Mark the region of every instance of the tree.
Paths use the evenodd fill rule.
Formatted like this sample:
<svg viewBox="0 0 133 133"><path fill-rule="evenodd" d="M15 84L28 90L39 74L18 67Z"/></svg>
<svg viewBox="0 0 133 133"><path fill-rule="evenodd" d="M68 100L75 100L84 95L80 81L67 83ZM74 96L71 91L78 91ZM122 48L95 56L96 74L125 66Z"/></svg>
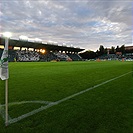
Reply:
<svg viewBox="0 0 133 133"><path fill-rule="evenodd" d="M104 46L102 45L100 45L99 51L101 56L102 55L104 54Z"/></svg>
<svg viewBox="0 0 133 133"><path fill-rule="evenodd" d="M120 49L118 45L116 48L116 52L120 52Z"/></svg>
<svg viewBox="0 0 133 133"><path fill-rule="evenodd" d="M106 47L104 50L104 54L107 54L108 51Z"/></svg>
<svg viewBox="0 0 133 133"><path fill-rule="evenodd" d="M112 46L111 49L111 54L115 54L115 47Z"/></svg>
<svg viewBox="0 0 133 133"><path fill-rule="evenodd" d="M98 49L96 52L96 57L100 56L100 51Z"/></svg>
<svg viewBox="0 0 133 133"><path fill-rule="evenodd" d="M123 44L120 48L120 53L121 51L123 55L125 52L125 46Z"/></svg>
<svg viewBox="0 0 133 133"><path fill-rule="evenodd" d="M83 52L85 53L80 53L80 56L84 59L94 59L96 57L96 53L93 51L88 50L88 51Z"/></svg>

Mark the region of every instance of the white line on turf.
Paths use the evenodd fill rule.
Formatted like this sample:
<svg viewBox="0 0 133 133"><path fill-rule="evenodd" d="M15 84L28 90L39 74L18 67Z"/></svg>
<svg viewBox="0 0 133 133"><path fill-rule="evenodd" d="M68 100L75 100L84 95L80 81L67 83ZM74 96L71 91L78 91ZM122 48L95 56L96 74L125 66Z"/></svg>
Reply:
<svg viewBox="0 0 133 133"><path fill-rule="evenodd" d="M93 89L103 85L110 82L122 77L128 74L132 73L132 71L127 73L126 73L119 76L106 81L94 86L87 89L79 92L67 97L62 99L55 102L49 103L48 105L44 106L41 107L37 109L25 114L13 119L9 120L9 124L11 124L19 121L23 119L33 115L39 112L47 109L55 105L59 105L58 104L68 100L74 97L82 94Z"/></svg>
<svg viewBox="0 0 133 133"><path fill-rule="evenodd" d="M0 107L0 113L3 119L5 120L5 116L4 109L3 107Z"/></svg>
<svg viewBox="0 0 133 133"><path fill-rule="evenodd" d="M9 103L9 106L17 105L18 103L18 105L22 104L33 103L45 104L49 104L53 102L47 101L22 101L20 102L15 102ZM3 105L0 105L0 108L5 106L5 104L1 104Z"/></svg>
<svg viewBox="0 0 133 133"><path fill-rule="evenodd" d="M19 102L14 102L7 104L10 106L23 104L32 103L44 104L48 105L47 104L53 103L54 102L46 101L23 101ZM5 110L4 107L5 109L5 104L0 104L0 114L5 121ZM8 113L8 120L12 120L10 116L9 115Z"/></svg>
<svg viewBox="0 0 133 133"><path fill-rule="evenodd" d="M106 81L94 86L87 89L79 92L67 97L60 100L54 103L58 104L65 101L70 99L74 97L82 94L88 91L98 87L105 84L117 79L122 77L130 73L131 73L133 72L130 72L126 73L117 77L111 79Z"/></svg>
<svg viewBox="0 0 133 133"><path fill-rule="evenodd" d="M5 111L4 107L0 104L0 114L5 121ZM8 113L8 120L11 120L11 118Z"/></svg>

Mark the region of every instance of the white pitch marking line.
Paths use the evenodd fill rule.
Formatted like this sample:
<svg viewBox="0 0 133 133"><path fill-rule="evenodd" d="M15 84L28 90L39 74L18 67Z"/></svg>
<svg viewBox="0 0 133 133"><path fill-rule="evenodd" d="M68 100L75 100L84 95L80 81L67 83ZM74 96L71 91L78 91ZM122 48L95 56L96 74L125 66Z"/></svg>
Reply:
<svg viewBox="0 0 133 133"><path fill-rule="evenodd" d="M5 120L5 116L4 109L3 107L0 107L0 113L3 119Z"/></svg>
<svg viewBox="0 0 133 133"><path fill-rule="evenodd" d="M117 77L114 78L106 81L94 86L87 89L79 92L67 97L60 100L54 103L58 104L65 101L70 99L74 97L82 94L88 91L98 87L105 84L117 79L122 77L130 73L131 73L133 72L130 72L126 73Z"/></svg>
<svg viewBox="0 0 133 133"><path fill-rule="evenodd" d="M23 104L30 103L34 103L45 104L54 103L50 101L22 101L20 102L15 102L9 103L9 106L17 105L18 103L18 105ZM5 107L5 104L1 104L3 105L0 105L0 107Z"/></svg>
<svg viewBox="0 0 133 133"><path fill-rule="evenodd" d="M7 104L10 106L16 105L19 104L17 105L29 103L34 103L45 104L49 104L54 102L46 101L22 101L20 102L14 102ZM5 104L0 104L0 114L5 121L5 109L4 111ZM12 119L9 115L8 113L8 120L12 120Z"/></svg>
<svg viewBox="0 0 133 133"><path fill-rule="evenodd" d="M0 104L0 114L5 121L5 111L4 107ZM8 113L8 120L11 120L11 118Z"/></svg>
<svg viewBox="0 0 133 133"><path fill-rule="evenodd" d="M119 76L106 81L101 83L101 84L96 85L85 90L79 92L67 97L52 103L50 103L46 106L43 106L26 114L20 116L16 118L9 120L9 124L11 124L19 121L30 116L35 114L39 112L47 109L55 105L59 105L58 104L68 100L74 97L82 94L93 89L105 84L115 80L124 76L133 72L133 71L126 73Z"/></svg>

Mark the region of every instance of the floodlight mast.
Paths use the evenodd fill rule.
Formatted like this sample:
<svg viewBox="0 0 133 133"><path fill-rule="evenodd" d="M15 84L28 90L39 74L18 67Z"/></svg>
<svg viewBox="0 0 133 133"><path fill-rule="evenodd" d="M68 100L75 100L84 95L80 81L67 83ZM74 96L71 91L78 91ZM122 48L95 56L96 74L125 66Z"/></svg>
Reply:
<svg viewBox="0 0 133 133"><path fill-rule="evenodd" d="M28 37L23 35L22 35L18 37L20 38L18 39L28 41Z"/></svg>
<svg viewBox="0 0 133 133"><path fill-rule="evenodd" d="M35 37L35 42L37 42L41 43L42 41L42 39L36 38Z"/></svg>
<svg viewBox="0 0 133 133"><path fill-rule="evenodd" d="M9 32L4 32L3 35L5 38L9 38L13 35Z"/></svg>
<svg viewBox="0 0 133 133"><path fill-rule="evenodd" d="M5 126L8 126L8 75L5 80ZM12 35L10 32L5 32L6 33L3 33L4 38L5 36L5 48L6 46L8 51L9 39ZM7 76L8 74L8 63L7 65ZM8 55L7 54L7 56L8 56Z"/></svg>

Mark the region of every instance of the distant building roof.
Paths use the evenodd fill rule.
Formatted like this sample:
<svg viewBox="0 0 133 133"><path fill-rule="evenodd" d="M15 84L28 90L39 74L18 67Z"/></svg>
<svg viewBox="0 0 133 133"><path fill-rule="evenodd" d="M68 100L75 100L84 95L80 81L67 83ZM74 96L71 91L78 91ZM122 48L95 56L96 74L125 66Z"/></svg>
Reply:
<svg viewBox="0 0 133 133"><path fill-rule="evenodd" d="M125 46L125 50L132 50L133 48L133 46Z"/></svg>
<svg viewBox="0 0 133 133"><path fill-rule="evenodd" d="M116 55L122 55L122 52L116 52Z"/></svg>

